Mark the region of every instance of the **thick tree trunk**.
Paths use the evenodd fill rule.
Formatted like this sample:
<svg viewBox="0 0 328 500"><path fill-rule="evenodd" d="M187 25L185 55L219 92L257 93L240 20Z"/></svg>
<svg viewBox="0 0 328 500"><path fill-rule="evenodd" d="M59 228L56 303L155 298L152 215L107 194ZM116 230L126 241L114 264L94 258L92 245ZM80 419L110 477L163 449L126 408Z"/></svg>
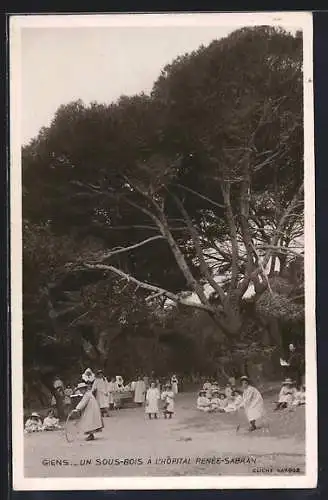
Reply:
<svg viewBox="0 0 328 500"><path fill-rule="evenodd" d="M243 322L241 308L241 301L239 295L237 291L233 291L227 296L224 305L225 324L226 324L228 330L232 336L236 336L240 331L242 327Z"/></svg>

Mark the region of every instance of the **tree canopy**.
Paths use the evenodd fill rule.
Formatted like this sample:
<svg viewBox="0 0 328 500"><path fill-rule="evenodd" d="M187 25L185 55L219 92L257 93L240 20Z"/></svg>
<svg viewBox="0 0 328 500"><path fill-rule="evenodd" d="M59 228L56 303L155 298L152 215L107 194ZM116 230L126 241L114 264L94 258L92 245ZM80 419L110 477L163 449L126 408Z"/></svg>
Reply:
<svg viewBox="0 0 328 500"><path fill-rule="evenodd" d="M301 244L303 229L303 134L302 39L299 33L294 36L278 28L262 26L237 30L227 37L176 59L162 70L149 95L124 96L110 105L77 101L59 108L50 126L22 150L24 231L24 330L39 332L45 329L56 338L64 333L65 340L99 360L108 357L114 338L125 330L151 330L158 341L164 326L163 317L189 314L207 316L214 326L216 341L227 346L237 342L245 325L244 300L252 287L255 314L281 319L283 310L291 320L302 318L302 304L294 293L303 287ZM274 281L278 279L286 285L275 292ZM88 325L79 323L79 316L88 317ZM30 356L31 343L25 354Z"/></svg>

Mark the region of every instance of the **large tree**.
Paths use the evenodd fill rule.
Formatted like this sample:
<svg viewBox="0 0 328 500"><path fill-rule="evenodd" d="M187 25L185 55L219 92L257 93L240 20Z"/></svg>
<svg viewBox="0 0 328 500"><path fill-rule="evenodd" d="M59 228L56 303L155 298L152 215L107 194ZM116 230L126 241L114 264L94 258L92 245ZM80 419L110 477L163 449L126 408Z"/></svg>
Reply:
<svg viewBox="0 0 328 500"><path fill-rule="evenodd" d="M68 274L101 271L110 281L116 276L121 287L128 282L129 288L149 304L176 304L206 312L216 323L218 334L228 343L238 335L243 324L242 299L252 284L258 296L266 289L271 294L270 278L279 264L279 272L282 276L294 252L292 245L303 231L303 169L302 38L271 27L240 29L229 36L193 53L179 58L164 69L149 96L124 97L110 106L96 104L86 107L80 101L60 108L49 128L42 131L23 152L24 215L36 224L46 223L55 234L69 234L78 243L76 253L69 258L65 268ZM95 249L84 243L91 235L101 242Z"/></svg>

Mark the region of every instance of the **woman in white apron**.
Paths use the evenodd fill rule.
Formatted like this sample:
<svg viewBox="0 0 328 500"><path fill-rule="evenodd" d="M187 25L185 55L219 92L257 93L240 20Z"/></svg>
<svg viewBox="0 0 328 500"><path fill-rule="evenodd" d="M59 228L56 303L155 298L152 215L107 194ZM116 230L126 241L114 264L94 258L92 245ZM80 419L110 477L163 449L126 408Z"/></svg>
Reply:
<svg viewBox="0 0 328 500"><path fill-rule="evenodd" d="M102 416L108 416L109 407L108 384L107 378L104 375L102 370L98 370L92 387L92 391L99 405L101 412Z"/></svg>
<svg viewBox="0 0 328 500"><path fill-rule="evenodd" d="M144 403L145 399L146 387L144 380L140 377L139 376L136 382L135 381L134 396L134 402L140 406Z"/></svg>

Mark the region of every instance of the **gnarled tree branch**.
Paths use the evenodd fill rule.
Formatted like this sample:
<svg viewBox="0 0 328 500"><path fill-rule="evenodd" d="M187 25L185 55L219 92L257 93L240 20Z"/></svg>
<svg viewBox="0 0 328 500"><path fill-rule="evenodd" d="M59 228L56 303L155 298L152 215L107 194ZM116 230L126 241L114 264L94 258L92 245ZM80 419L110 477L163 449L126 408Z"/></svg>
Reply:
<svg viewBox="0 0 328 500"><path fill-rule="evenodd" d="M225 293L221 286L215 281L208 266L204 257L203 251L201 247L200 238L197 230L195 226L191 220L188 213L184 207L180 199L174 194L170 192L171 196L174 200L185 220L191 236L195 249L200 265L200 269L204 278L206 278L214 290L219 296L223 304L225 297Z"/></svg>
<svg viewBox="0 0 328 500"><path fill-rule="evenodd" d="M162 235L157 235L137 243L129 246L116 249L104 254L104 255L94 261L95 263L99 263L104 261L108 259L113 256L126 252L127 252L140 247L153 241L160 239L165 239Z"/></svg>
<svg viewBox="0 0 328 500"><path fill-rule="evenodd" d="M212 313L215 311L212 307L196 302L192 301L188 301L182 297L167 290L160 287L143 282L132 276L113 266L104 264L96 264L84 263L83 266L88 269L97 269L111 272L125 279L129 282L136 284L140 288L147 290L158 295L162 295L166 297L176 303L179 304L207 311Z"/></svg>

